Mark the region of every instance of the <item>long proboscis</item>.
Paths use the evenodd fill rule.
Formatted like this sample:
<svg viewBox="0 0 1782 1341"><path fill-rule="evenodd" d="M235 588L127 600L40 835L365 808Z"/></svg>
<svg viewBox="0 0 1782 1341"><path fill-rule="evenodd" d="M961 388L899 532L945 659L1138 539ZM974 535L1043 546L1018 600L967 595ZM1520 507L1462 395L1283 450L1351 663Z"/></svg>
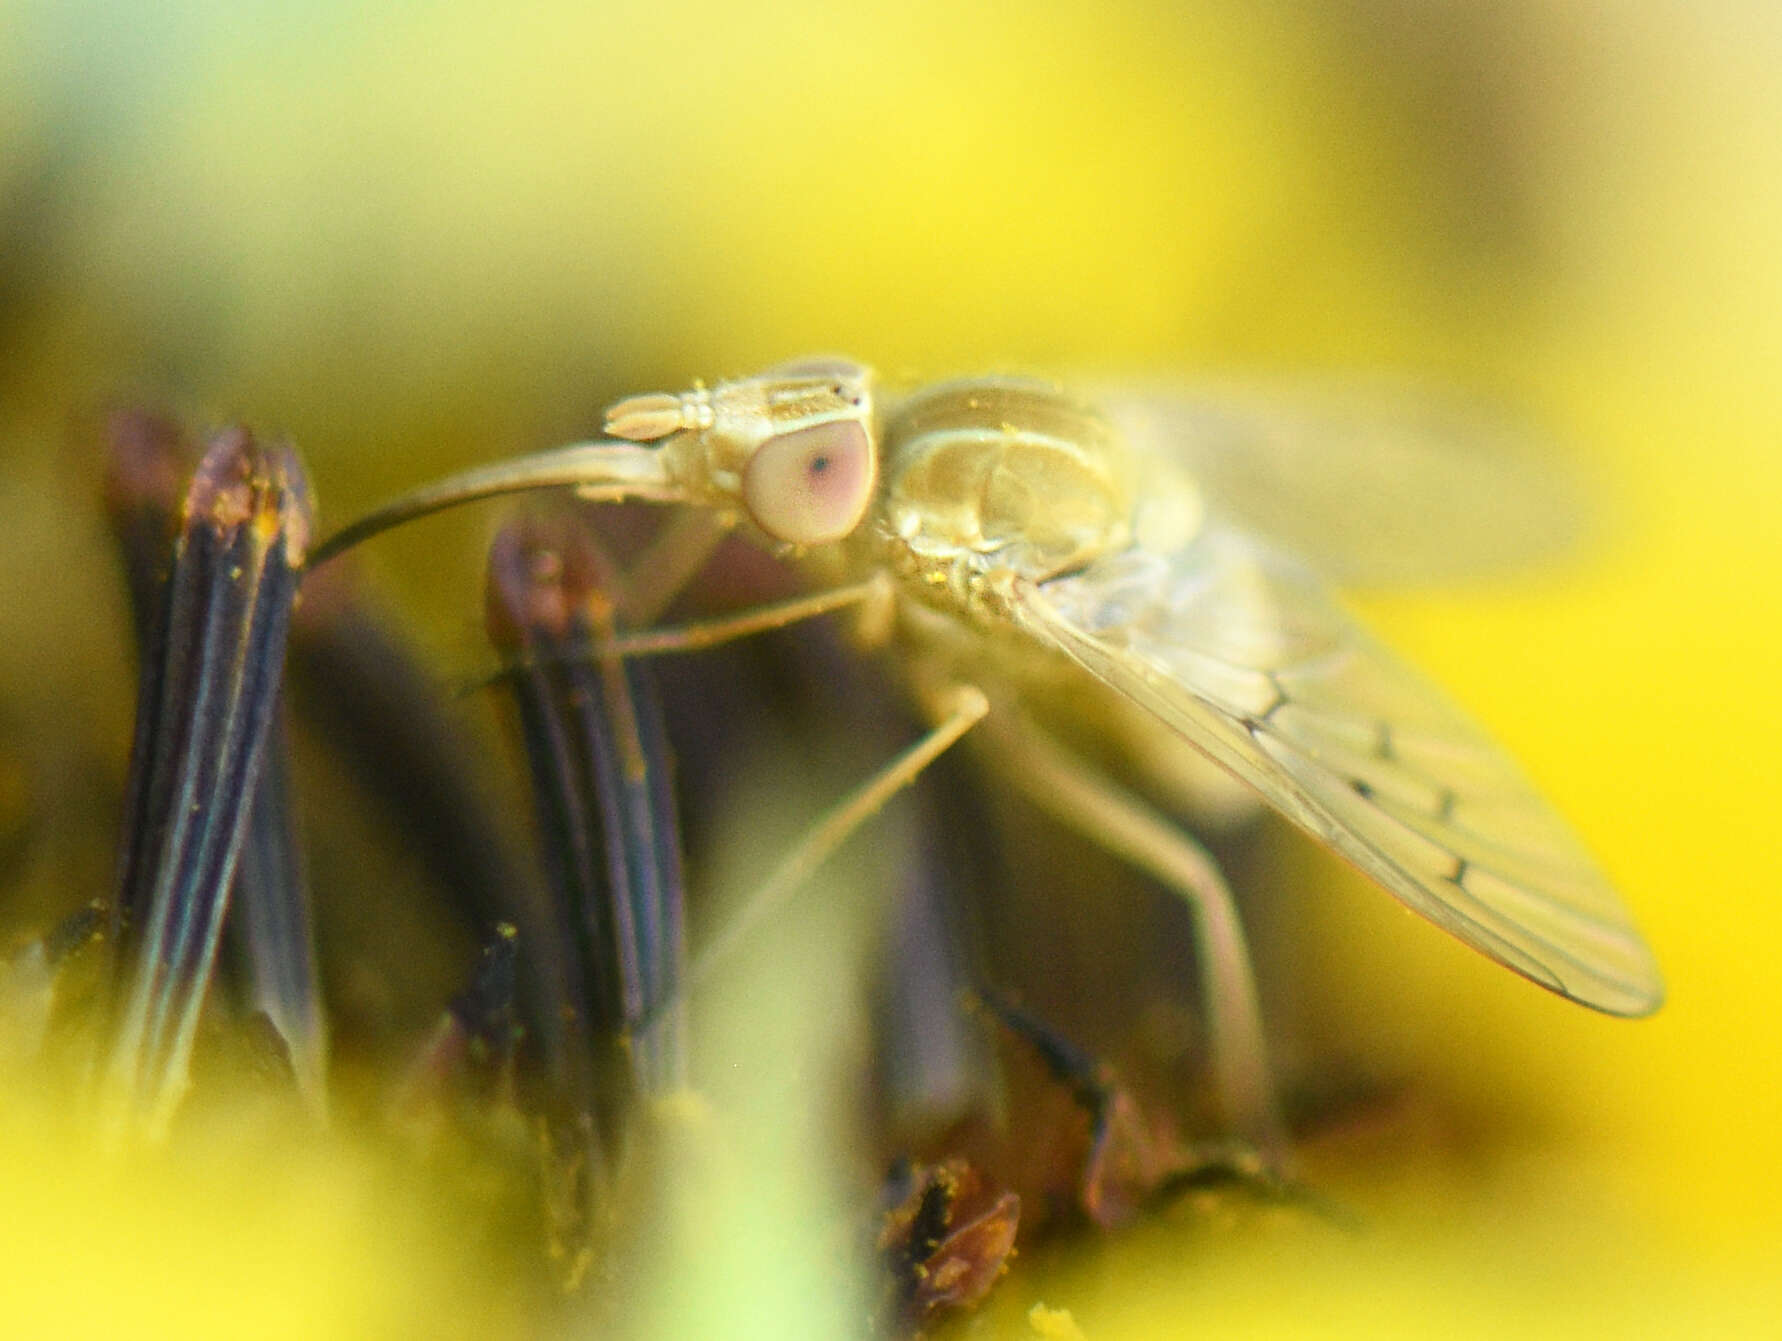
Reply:
<svg viewBox="0 0 1782 1341"><path fill-rule="evenodd" d="M314 550L307 567L312 570L360 542L396 526L457 505L506 494L553 488L573 488L579 496L594 501L646 500L667 502L685 500L686 490L670 471L669 460L661 450L626 442L596 441L563 447L468 470L422 486L366 514L330 536Z"/></svg>

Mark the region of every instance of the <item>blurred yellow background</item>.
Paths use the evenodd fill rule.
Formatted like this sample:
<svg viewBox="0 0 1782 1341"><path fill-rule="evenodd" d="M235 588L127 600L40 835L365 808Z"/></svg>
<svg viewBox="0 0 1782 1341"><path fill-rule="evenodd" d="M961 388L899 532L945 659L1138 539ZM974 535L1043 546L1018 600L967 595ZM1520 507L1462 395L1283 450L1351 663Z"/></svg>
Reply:
<svg viewBox="0 0 1782 1341"><path fill-rule="evenodd" d="M1360 1233L1280 1238L1161 1223L1006 1281L985 1325L1018 1336L1036 1299L1068 1308L1088 1335L1782 1335L1782 907L1770 885L1782 827L1782 135L1782 18L1771 4L1305 1L1264 6L1062 0L835 5L660 0L526 6L5 3L0 28L0 708L25 740L126 741L129 695L123 610L67 425L102 397L141 388L294 435L332 522L445 468L581 434L613 395L746 371L811 349L842 349L885 368L935 374L984 368L1391 372L1515 406L1602 483L1606 540L1566 569L1459 592L1373 598L1367 612L1511 744L1617 877L1666 970L1671 1001L1651 1022L1606 1021L1532 990L1350 882L1307 906L1329 930L1331 997L1303 1006L1333 1044L1419 1078L1467 1112L1513 1114L1458 1156L1372 1151L1365 1174L1331 1175L1369 1222ZM0 1164L0 1314L10 1335L82 1334L124 1317L132 1334L241 1335L242 1319L332 1301L291 1335L403 1335L519 1323L454 1307L466 1252L417 1197L382 1198L376 1168L343 1148L296 1200L289 1168L271 1193L83 1177L37 1120L8 1118ZM376 562L470 667L480 522L392 537ZM736 1334L821 1334L794 1292L734 1282ZM1335 868L1287 856L1282 873L1330 884ZM105 850L81 858L101 887L109 867Z"/></svg>

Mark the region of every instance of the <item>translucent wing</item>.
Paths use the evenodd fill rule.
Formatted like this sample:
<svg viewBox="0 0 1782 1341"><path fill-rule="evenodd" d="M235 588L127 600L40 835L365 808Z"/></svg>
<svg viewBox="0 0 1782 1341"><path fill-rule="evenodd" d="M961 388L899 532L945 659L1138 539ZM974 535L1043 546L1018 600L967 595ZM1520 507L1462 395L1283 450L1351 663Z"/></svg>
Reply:
<svg viewBox="0 0 1782 1341"><path fill-rule="evenodd" d="M1015 615L1024 627L1148 710L1414 909L1491 957L1553 991L1610 1014L1641 1015L1656 1010L1664 993L1656 965L1611 886L1511 760L1435 690L1364 633L1309 571L1234 530L1213 526L1174 555L1132 549L1097 561L1079 574L1019 588Z"/></svg>
<svg viewBox="0 0 1782 1341"><path fill-rule="evenodd" d="M1250 533L1269 537L1335 580L1356 585L1414 585L1480 576L1554 559L1578 543L1590 516L1575 470L1481 409L1382 385L1323 388L1126 388L1103 391L1095 396L1140 453L1187 470L1204 490L1212 515Z"/></svg>

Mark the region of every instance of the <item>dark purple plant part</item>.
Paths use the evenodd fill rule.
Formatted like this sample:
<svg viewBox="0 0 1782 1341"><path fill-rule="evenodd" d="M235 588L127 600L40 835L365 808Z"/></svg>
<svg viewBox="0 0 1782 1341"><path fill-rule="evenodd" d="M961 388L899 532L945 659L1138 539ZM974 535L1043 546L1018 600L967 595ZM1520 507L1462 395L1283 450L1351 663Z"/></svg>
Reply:
<svg viewBox="0 0 1782 1341"><path fill-rule="evenodd" d="M1021 1207L1017 1194L995 1188L964 1160L950 1159L934 1165L899 1164L887 1180L877 1250L887 1275L879 1316L882 1329L898 1334L921 1329L945 1313L967 1311L980 1303L1004 1273L1014 1252Z"/></svg>
<svg viewBox="0 0 1782 1341"><path fill-rule="evenodd" d="M105 418L102 433L105 452L103 494L106 517L121 559L139 653L155 634L179 538L181 510L200 452L181 422L169 415L140 406L114 409Z"/></svg>
<svg viewBox="0 0 1782 1341"><path fill-rule="evenodd" d="M565 1047L557 1015L564 968L538 875L515 826L503 815L485 760L466 742L476 740L475 724L351 562L343 560L305 573L302 602L293 615L289 673L291 698L299 719L344 767L351 786L390 827L446 900L441 912L484 944L510 924L518 933L515 969L516 1010L527 1033L549 1059Z"/></svg>
<svg viewBox="0 0 1782 1341"><path fill-rule="evenodd" d="M287 734L282 711L273 716L259 782L237 870L226 936L245 989L245 1005L268 1021L284 1044L299 1092L318 1116L326 1111L327 1027L319 984L308 886L290 789Z"/></svg>
<svg viewBox="0 0 1782 1341"><path fill-rule="evenodd" d="M82 951L101 940L109 909L97 899L65 916L52 930L17 947L0 966L0 1066L9 1069L38 1060L64 992L65 967Z"/></svg>
<svg viewBox="0 0 1782 1341"><path fill-rule="evenodd" d="M515 1005L519 932L510 924L503 924L483 949L469 982L451 1001L404 1078L398 1103L399 1112L416 1113L436 1106L455 1084L484 1097L512 1098L514 1070L522 1031Z"/></svg>
<svg viewBox="0 0 1782 1341"><path fill-rule="evenodd" d="M1263 1203L1312 1205L1305 1193L1277 1175L1261 1153L1231 1138L1216 1142L1185 1142L1175 1117L1140 1101L1111 1064L1090 1054L1034 1014L981 989L976 995L978 1004L1015 1037L1032 1049L1053 1082L1064 1089L1087 1121L1086 1141L1074 1147L1080 1152L1072 1177L1074 1212L1102 1230L1115 1230L1143 1214L1196 1190L1228 1189Z"/></svg>
<svg viewBox="0 0 1782 1341"><path fill-rule="evenodd" d="M512 667L501 679L513 696L531 777L536 825L558 942L569 950L559 1011L573 1052L560 1059L553 1086L555 1125L588 1152L589 1196L598 1199L636 1096L668 1093L686 1084L683 883L669 749L648 666L597 651L615 631L616 571L584 522L571 511L526 513L499 532L490 552L486 615L492 644ZM571 1224L555 1234L561 1251L580 1261ZM605 1152L607 1167L600 1171L596 1152Z"/></svg>
<svg viewBox="0 0 1782 1341"><path fill-rule="evenodd" d="M261 446L246 429L232 427L215 435L187 492L166 590L144 645L124 835L110 933L116 979L101 1075L101 1103L108 1130L164 1131L187 1087L191 1051L277 716L287 630L311 527L310 504L300 462L289 445Z"/></svg>
<svg viewBox="0 0 1782 1341"><path fill-rule="evenodd" d="M873 1001L878 1109L891 1140L899 1147L921 1146L962 1119L993 1108L997 1101L995 1055L981 1023L960 1008L961 996L969 988L945 896L947 873L934 862L935 846L932 842L912 846L911 860L900 871L902 889L892 912Z"/></svg>
<svg viewBox="0 0 1782 1341"><path fill-rule="evenodd" d="M226 957L245 1009L265 1016L304 1102L319 1116L326 1110L327 1035L316 961L312 909L292 803L283 703L273 712L259 778L225 919ZM178 535L182 497L199 455L182 426L170 416L139 408L115 410L106 421L106 511L124 568L139 649L145 656L160 635L175 559L185 543Z"/></svg>

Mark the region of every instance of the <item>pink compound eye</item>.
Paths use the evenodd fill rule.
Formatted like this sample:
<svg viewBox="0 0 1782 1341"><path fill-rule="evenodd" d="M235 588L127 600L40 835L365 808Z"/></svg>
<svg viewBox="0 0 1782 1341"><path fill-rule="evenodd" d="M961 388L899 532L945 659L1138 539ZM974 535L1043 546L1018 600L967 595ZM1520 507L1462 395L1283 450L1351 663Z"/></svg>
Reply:
<svg viewBox="0 0 1782 1341"><path fill-rule="evenodd" d="M742 482L743 500L755 522L772 537L795 545L812 545L843 538L857 527L870 501L875 483L873 451L864 428L858 421L842 420L800 429L768 440L757 450L745 468Z"/></svg>

